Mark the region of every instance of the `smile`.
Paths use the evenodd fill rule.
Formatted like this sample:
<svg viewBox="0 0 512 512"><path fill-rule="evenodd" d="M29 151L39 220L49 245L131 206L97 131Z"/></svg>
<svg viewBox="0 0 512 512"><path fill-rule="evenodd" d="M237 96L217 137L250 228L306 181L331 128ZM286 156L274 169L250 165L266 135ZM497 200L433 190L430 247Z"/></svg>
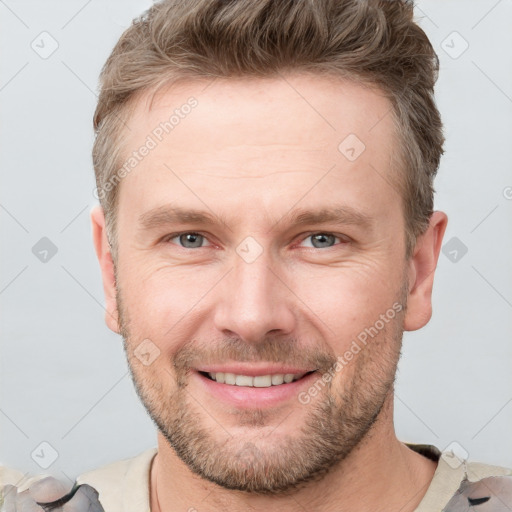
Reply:
<svg viewBox="0 0 512 512"><path fill-rule="evenodd" d="M201 372L202 374L219 383L235 386L248 387L255 387L262 388L287 384L300 379L311 372L296 374L272 374L255 376L251 376L231 373L219 372Z"/></svg>

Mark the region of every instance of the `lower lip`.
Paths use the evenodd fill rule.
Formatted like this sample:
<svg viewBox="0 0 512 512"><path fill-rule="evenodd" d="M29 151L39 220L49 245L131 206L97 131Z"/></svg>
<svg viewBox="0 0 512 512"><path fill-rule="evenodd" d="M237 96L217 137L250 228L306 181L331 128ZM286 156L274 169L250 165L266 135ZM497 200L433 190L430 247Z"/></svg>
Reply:
<svg viewBox="0 0 512 512"><path fill-rule="evenodd" d="M296 399L301 390L309 386L318 377L317 372L310 373L298 380L280 385L260 388L256 387L248 387L225 384L212 380L198 372L194 371L192 375L198 380L200 386L203 386L207 392L220 399L241 408L258 408L275 406L292 398Z"/></svg>

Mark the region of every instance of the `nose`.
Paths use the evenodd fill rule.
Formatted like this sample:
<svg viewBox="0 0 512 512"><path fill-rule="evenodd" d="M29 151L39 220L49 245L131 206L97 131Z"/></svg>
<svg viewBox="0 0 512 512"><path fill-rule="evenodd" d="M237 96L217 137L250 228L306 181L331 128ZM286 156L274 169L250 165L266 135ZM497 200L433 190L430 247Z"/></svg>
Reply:
<svg viewBox="0 0 512 512"><path fill-rule="evenodd" d="M293 294L288 287L288 283L271 265L270 259L264 251L254 262L248 262L236 255L233 269L226 277L217 291L218 295L215 313L215 327L224 334L231 336L235 335L248 343L257 343L269 335L289 335L294 331L296 323L293 305Z"/></svg>

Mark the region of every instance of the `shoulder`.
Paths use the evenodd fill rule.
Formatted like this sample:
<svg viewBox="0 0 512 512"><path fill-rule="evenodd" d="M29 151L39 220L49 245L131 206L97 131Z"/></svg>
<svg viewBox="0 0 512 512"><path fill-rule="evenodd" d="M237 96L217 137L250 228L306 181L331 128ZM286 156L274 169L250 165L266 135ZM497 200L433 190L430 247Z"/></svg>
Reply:
<svg viewBox="0 0 512 512"><path fill-rule="evenodd" d="M467 476L469 481L477 481L487 477L494 476L512 476L512 468L501 466L494 465L478 462L471 461L466 463L466 470Z"/></svg>
<svg viewBox="0 0 512 512"><path fill-rule="evenodd" d="M434 510L441 510L445 512L467 512L477 506L485 503L485 507L481 507L482 511L495 512L512 509L512 468L467 460L467 452L456 449L458 447L453 443L442 451L432 445L424 444L406 443L410 448L438 463L432 480L422 500L414 512L430 512Z"/></svg>
<svg viewBox="0 0 512 512"><path fill-rule="evenodd" d="M4 466L0 466L0 486L9 485L19 486L26 478L24 474L17 470L12 469Z"/></svg>
<svg viewBox="0 0 512 512"><path fill-rule="evenodd" d="M0 466L0 506L2 503L3 496L11 492L21 492L28 489L32 484L39 480L48 476L47 474L42 474L34 476L31 476L29 472L23 474L21 471L3 466Z"/></svg>
<svg viewBox="0 0 512 512"><path fill-rule="evenodd" d="M446 507L446 512L456 512L460 510L469 510L476 506L485 504L485 510L491 512L498 512L504 510L512 509L512 469L506 467L487 464L479 462L467 462L465 465L465 473L458 489L449 502Z"/></svg>
<svg viewBox="0 0 512 512"><path fill-rule="evenodd" d="M151 448L135 457L114 462L94 470L84 473L77 478L77 483L81 484L86 483L98 490L100 501L106 512L122 510L126 512L149 510L149 494L150 472L153 459L157 452L157 448Z"/></svg>

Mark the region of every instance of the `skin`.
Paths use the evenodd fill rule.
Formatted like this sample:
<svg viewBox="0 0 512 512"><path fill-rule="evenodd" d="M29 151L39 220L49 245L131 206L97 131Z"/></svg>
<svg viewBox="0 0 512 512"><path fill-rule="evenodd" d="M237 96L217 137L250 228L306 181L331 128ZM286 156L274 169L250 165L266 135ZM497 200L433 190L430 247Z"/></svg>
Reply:
<svg viewBox="0 0 512 512"><path fill-rule="evenodd" d="M396 146L389 103L380 92L349 82L294 74L282 79L216 80L212 83L190 82L162 91L150 106L147 95L137 99L124 140L127 153L141 146L154 128L193 95L199 105L121 181L118 209L118 251L115 273L102 210L98 206L92 214L94 240L102 272L108 327L124 336L127 355L138 392L158 426L158 452L151 471L151 510L221 510L296 511L298 507L323 511L413 511L420 502L432 478L437 464L409 449L395 437L393 421L393 381L400 352L402 331L422 328L430 319L433 278L448 218L443 212L433 212L428 230L418 239L412 258L405 260L405 226L392 156ZM205 390L192 370L203 362L250 361L259 368L271 361L293 362L317 370L316 381L330 365L350 348L352 341L397 302L404 308L305 405L295 397L270 407L234 406ZM216 224L162 222L151 228L142 226L151 211L171 205L213 212ZM299 209L317 210L327 207L342 207L367 216L367 225L332 221L302 225L293 224L290 214ZM337 147L350 134L355 134L367 147L355 161L349 161ZM138 344L147 339L160 351L158 357L147 367L134 356ZM236 249L249 236L256 241L262 253L249 264ZM196 249L174 233L203 234ZM320 233L336 236L325 239L311 236ZM171 436L176 430L183 436L179 441ZM186 461L186 449L194 461Z"/></svg>

